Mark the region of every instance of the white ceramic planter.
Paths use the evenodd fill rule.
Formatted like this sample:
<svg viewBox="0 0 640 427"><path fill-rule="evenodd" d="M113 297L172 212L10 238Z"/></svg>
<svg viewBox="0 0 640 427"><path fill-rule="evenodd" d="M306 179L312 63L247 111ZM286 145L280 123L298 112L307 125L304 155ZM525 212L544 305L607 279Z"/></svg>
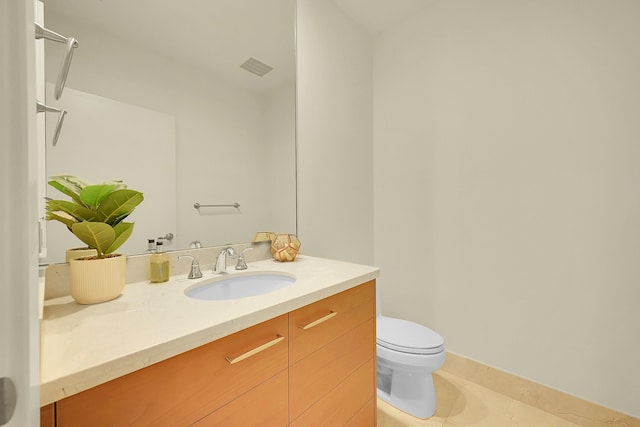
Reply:
<svg viewBox="0 0 640 427"><path fill-rule="evenodd" d="M124 289L126 282L126 255L115 254L106 258L98 259L72 259L70 262L70 289L72 297L80 304L91 304L105 302L114 299L120 295Z"/></svg>

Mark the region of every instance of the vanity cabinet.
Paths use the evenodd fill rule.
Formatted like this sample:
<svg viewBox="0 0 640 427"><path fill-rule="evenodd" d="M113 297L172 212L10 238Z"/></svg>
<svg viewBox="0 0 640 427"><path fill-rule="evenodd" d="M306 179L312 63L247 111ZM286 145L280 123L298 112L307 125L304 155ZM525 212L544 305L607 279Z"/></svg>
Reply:
<svg viewBox="0 0 640 427"><path fill-rule="evenodd" d="M375 346L375 282L371 281L278 317L66 398L42 408L42 426L49 419L58 427L95 426L287 426L335 426L370 427L376 425Z"/></svg>

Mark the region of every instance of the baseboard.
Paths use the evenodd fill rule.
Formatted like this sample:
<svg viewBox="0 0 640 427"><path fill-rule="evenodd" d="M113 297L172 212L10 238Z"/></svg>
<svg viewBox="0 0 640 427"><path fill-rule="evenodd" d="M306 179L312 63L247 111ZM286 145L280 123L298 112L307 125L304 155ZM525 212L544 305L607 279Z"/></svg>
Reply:
<svg viewBox="0 0 640 427"><path fill-rule="evenodd" d="M584 427L640 427L640 419L619 412L579 398L503 371L447 351L447 357L445 363L441 369L451 374L472 382L499 393Z"/></svg>

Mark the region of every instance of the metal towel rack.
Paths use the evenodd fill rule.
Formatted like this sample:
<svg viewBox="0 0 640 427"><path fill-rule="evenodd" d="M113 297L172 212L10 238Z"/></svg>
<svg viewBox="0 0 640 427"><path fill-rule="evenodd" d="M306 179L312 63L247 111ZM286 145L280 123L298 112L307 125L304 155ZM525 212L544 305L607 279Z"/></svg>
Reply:
<svg viewBox="0 0 640 427"><path fill-rule="evenodd" d="M47 105L37 101L37 113L46 112L55 112L59 113L58 120L56 125L52 142L52 146L56 146L57 142L58 142L59 136L64 120L67 111L53 107Z"/></svg>
<svg viewBox="0 0 640 427"><path fill-rule="evenodd" d="M239 208L240 204L239 203L229 204L201 204L196 202L193 206L195 209L199 209L202 207L228 207Z"/></svg>
<svg viewBox="0 0 640 427"><path fill-rule="evenodd" d="M64 56L59 71L55 86L54 95L56 100L59 100L62 94L66 82L72 58L74 49L78 47L79 45L78 41L72 37L65 37L53 31L43 27L39 24L35 22L35 35L36 39L42 39L42 38L53 41L66 44Z"/></svg>

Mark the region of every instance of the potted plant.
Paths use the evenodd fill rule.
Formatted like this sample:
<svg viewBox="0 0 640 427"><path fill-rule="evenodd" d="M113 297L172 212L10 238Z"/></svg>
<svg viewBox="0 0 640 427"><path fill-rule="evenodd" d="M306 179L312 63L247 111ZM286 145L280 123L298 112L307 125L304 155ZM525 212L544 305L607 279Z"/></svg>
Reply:
<svg viewBox="0 0 640 427"><path fill-rule="evenodd" d="M128 189L122 181L106 181L100 184L90 184L74 176L68 175L52 176L48 184L70 197L70 200L57 200L46 198L47 220L55 220L64 224L77 238L96 251L96 256L84 257L70 260L70 281L71 295L79 304L88 304L108 301L120 295L125 286L126 256L113 253L132 235L134 223L124 221L144 199L142 192Z"/></svg>

